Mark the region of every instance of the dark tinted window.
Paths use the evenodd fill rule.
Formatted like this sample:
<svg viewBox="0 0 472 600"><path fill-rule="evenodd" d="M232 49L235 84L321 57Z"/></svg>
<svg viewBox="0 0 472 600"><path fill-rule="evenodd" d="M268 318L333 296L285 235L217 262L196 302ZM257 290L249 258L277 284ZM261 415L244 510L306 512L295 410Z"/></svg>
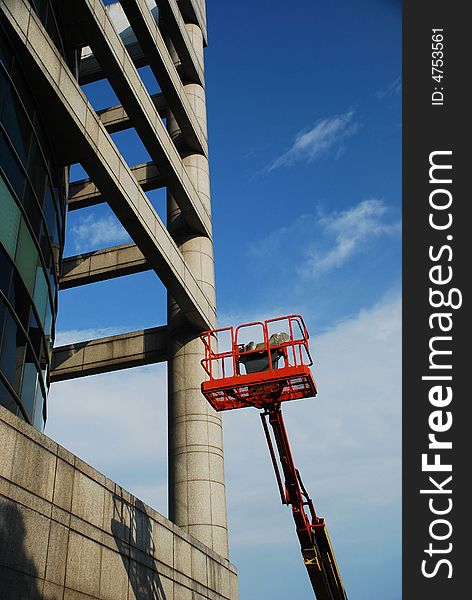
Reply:
<svg viewBox="0 0 472 600"><path fill-rule="evenodd" d="M40 205L42 207L44 200L44 196L46 184L46 170L41 152L37 142L34 138L31 145L28 162L28 172L32 184Z"/></svg>
<svg viewBox="0 0 472 600"><path fill-rule="evenodd" d="M21 278L15 270L13 277L13 281L10 290L9 299L23 327L27 330L29 321L31 302Z"/></svg>
<svg viewBox="0 0 472 600"><path fill-rule="evenodd" d="M3 301L3 299L0 295L0 350L1 348L1 340L2 338L5 319L7 313L7 309Z"/></svg>
<svg viewBox="0 0 472 600"><path fill-rule="evenodd" d="M9 86L9 82L5 74L3 69L0 64L0 116L3 111L3 107L5 103L5 99L7 96L7 90ZM0 47L0 61L1 59L1 45Z"/></svg>
<svg viewBox="0 0 472 600"><path fill-rule="evenodd" d="M36 396L36 401L34 411L33 423L36 428L41 429L44 427L43 409L45 402L42 392L38 385L38 390Z"/></svg>
<svg viewBox="0 0 472 600"><path fill-rule="evenodd" d="M22 200L22 203L25 209L26 214L32 230L38 242L40 238L40 231L42 222L42 218L41 213L38 206L38 203L29 183L28 181L25 188L24 193Z"/></svg>
<svg viewBox="0 0 472 600"><path fill-rule="evenodd" d="M12 65L12 61L13 57L10 49L7 44L3 39L3 35L0 35L0 60L3 64L5 68L9 73ZM2 34L2 31L0 31L0 34Z"/></svg>
<svg viewBox="0 0 472 600"><path fill-rule="evenodd" d="M18 327L16 322L8 310L6 316L0 358L0 368L3 374L14 390L18 393L20 385L22 368L23 364L26 345L26 339L21 331Z"/></svg>
<svg viewBox="0 0 472 600"><path fill-rule="evenodd" d="M31 312L28 333L29 338L34 352L38 358L38 362L41 355L42 340L43 341L42 331L39 325L33 312Z"/></svg>
<svg viewBox="0 0 472 600"><path fill-rule="evenodd" d="M38 378L38 371L31 351L28 347L24 364L23 377L21 391L21 397L22 403L28 415L32 417L33 413L34 403L37 394Z"/></svg>
<svg viewBox="0 0 472 600"><path fill-rule="evenodd" d="M0 246L0 288L3 293L8 296L9 289L11 277L13 269L12 265L10 261L6 256L2 248Z"/></svg>
<svg viewBox="0 0 472 600"><path fill-rule="evenodd" d="M6 408L15 414L17 414L18 405L12 396L6 385L5 385L0 376L0 405Z"/></svg>
<svg viewBox="0 0 472 600"><path fill-rule="evenodd" d="M2 131L0 129L0 166L4 171L9 182L18 198L22 198L25 184L25 175L11 149L10 145L7 141Z"/></svg>
<svg viewBox="0 0 472 600"><path fill-rule="evenodd" d="M37 102L22 69L22 61L13 55L14 49L0 24L0 137L0 285L4 296L0 296L0 370L3 386L0 391L0 402L40 429L44 426L46 381L53 344L52 334L57 298L57 280L53 275L58 272L61 251L66 204L64 180L65 170L57 168L48 138L48 133L37 110ZM57 24L50 0L38 0L32 2L50 35L60 45Z"/></svg>
<svg viewBox="0 0 472 600"><path fill-rule="evenodd" d="M3 107L2 121L10 139L21 161L25 163L27 158L30 144L32 137L32 131L31 126L12 89L10 92L10 97Z"/></svg>

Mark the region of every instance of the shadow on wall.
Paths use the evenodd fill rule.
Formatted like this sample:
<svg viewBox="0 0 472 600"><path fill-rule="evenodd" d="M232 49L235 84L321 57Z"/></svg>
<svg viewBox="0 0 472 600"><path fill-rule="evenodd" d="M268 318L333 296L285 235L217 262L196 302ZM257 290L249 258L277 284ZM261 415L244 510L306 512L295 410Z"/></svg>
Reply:
<svg viewBox="0 0 472 600"><path fill-rule="evenodd" d="M166 600L166 595L161 582L154 557L155 547L152 535L152 522L147 514L145 505L136 498L133 507L121 497L115 494L113 498L114 504L114 513L111 523L111 528L119 551L128 575L129 582L135 598L141 600ZM143 554L136 552L128 553L129 547L139 549ZM131 555L135 560L126 558Z"/></svg>
<svg viewBox="0 0 472 600"><path fill-rule="evenodd" d="M41 592L42 581L38 579L38 572L35 564L29 555L25 546L26 536L26 529L23 517L19 509L14 503L7 500L0 499L0 598L7 600L47 600Z"/></svg>

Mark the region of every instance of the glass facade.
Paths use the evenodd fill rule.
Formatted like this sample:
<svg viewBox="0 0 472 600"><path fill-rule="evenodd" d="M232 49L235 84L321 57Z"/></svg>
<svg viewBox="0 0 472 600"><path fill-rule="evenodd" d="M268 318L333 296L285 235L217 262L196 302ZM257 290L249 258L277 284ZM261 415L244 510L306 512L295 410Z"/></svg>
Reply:
<svg viewBox="0 0 472 600"><path fill-rule="evenodd" d="M48 389L57 305L59 268L64 241L66 202L64 169L56 166L48 139L20 64L0 23L0 314L0 404L42 431L46 420L46 398ZM49 19L49 28L57 26L46 8L45 19ZM50 6L47 2L34 2L39 6Z"/></svg>

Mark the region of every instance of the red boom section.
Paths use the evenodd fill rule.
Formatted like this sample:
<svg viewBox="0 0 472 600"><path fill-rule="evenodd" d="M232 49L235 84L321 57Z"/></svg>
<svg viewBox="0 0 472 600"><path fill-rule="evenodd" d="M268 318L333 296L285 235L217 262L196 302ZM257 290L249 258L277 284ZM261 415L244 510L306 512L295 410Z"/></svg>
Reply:
<svg viewBox="0 0 472 600"><path fill-rule="evenodd" d="M202 392L215 410L219 411L252 406L264 408L278 402L316 396L316 386L309 367L312 363L308 343L308 334L301 315L293 315L259 322L254 322L242 325L235 329L231 327L204 332L201 337L205 347L205 356L201 364L210 378L201 385ZM255 336L259 343L245 344L246 338L251 335ZM221 350L223 344L226 348Z"/></svg>
<svg viewBox="0 0 472 600"><path fill-rule="evenodd" d="M292 507L292 512L304 562L317 600L347 600L347 596L345 591L324 520L316 515L314 504L304 488L298 471L295 467L281 410L279 405L264 411L261 415L263 425L280 492L282 503ZM277 460L267 422L271 425L285 481L283 485Z"/></svg>

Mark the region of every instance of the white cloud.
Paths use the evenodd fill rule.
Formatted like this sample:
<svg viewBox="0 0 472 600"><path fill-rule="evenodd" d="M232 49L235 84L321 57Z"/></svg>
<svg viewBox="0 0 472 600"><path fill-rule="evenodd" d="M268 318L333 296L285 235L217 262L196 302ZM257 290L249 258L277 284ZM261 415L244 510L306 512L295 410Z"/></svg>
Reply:
<svg viewBox="0 0 472 600"><path fill-rule="evenodd" d="M343 265L362 245L373 238L400 233L400 222L388 222L384 220L389 209L383 201L375 199L368 199L361 202L348 210L338 212L334 212L319 219L319 223L323 228L326 234L334 238L334 246L324 251L314 251L302 270L312 274L319 274L328 272Z"/></svg>
<svg viewBox="0 0 472 600"><path fill-rule="evenodd" d="M376 97L380 100L401 94L402 88L402 81L400 76L399 76L385 87L380 89L376 93Z"/></svg>
<svg viewBox="0 0 472 600"><path fill-rule="evenodd" d="M390 209L383 200L369 199L362 201L348 209L325 214L320 211L316 214L305 214L298 217L291 223L273 231L264 238L258 240L251 245L248 251L250 255L267 260L275 255L280 256L280 248L284 248L284 256L288 256L291 262L290 269L293 270L293 255L299 253L298 272L304 276L311 277L327 273L343 265L366 244L375 238L400 234L402 223L388 218Z"/></svg>
<svg viewBox="0 0 472 600"><path fill-rule="evenodd" d="M79 219L77 223L72 226L68 232L68 236L72 241L76 252L87 252L114 244L124 243L132 240L128 234L117 219L112 215L100 217L90 214Z"/></svg>
<svg viewBox="0 0 472 600"><path fill-rule="evenodd" d="M358 131L359 125L354 120L354 110L343 114L321 119L308 131L303 131L298 133L290 149L283 154L273 162L268 168L268 172L283 166L291 166L301 161L311 162L330 152L334 152L336 159L340 156L344 150L344 142Z"/></svg>

